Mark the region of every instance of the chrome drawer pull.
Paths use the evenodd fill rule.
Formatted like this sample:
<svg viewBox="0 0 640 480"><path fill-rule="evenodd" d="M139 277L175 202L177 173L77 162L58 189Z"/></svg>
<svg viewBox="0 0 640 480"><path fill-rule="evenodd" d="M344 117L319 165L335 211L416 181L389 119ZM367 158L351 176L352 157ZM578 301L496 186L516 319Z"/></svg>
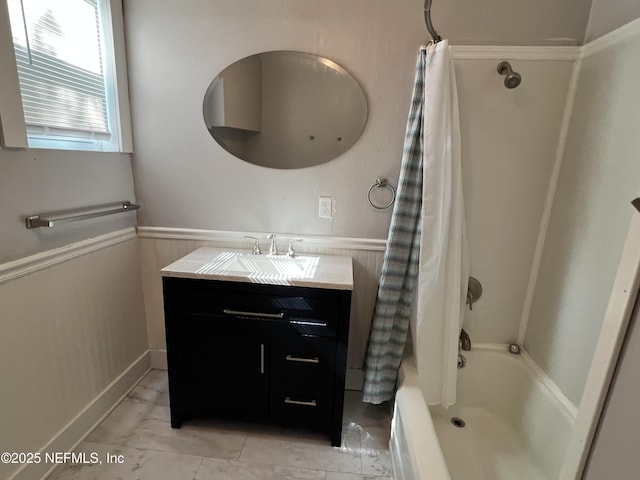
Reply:
<svg viewBox="0 0 640 480"><path fill-rule="evenodd" d="M231 315L236 315L256 317L275 318L284 318L284 313L282 312L276 314L270 313L251 312L247 311L242 311L227 309L223 309L223 313Z"/></svg>
<svg viewBox="0 0 640 480"><path fill-rule="evenodd" d="M262 376L265 372L265 355L264 357L265 349L265 345L263 344L261 344L261 353L260 372Z"/></svg>
<svg viewBox="0 0 640 480"><path fill-rule="evenodd" d="M289 323L294 324L304 325L313 326L318 326L325 327L327 326L326 322L303 321L294 320L290 320Z"/></svg>
<svg viewBox="0 0 640 480"><path fill-rule="evenodd" d="M305 401L293 400L289 397L285 397L284 403L289 404L307 406L311 407L315 407L318 405L317 404L316 400Z"/></svg>
<svg viewBox="0 0 640 480"><path fill-rule="evenodd" d="M287 355L285 358L287 361L296 362L308 363L319 364L319 359L318 357L308 358L300 357L296 357L291 355Z"/></svg>

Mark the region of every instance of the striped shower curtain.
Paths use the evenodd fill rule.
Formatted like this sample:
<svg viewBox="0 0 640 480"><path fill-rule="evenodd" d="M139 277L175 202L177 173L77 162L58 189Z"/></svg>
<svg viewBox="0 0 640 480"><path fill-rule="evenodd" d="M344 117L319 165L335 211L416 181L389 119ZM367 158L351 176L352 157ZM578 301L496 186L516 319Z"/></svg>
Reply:
<svg viewBox="0 0 640 480"><path fill-rule="evenodd" d="M417 58L415 80L410 111L407 123L400 174L384 259L365 365L365 382L363 390L363 398L365 402L377 404L390 399L394 393L398 369L400 364L407 336L413 291L418 271L419 245L421 233L420 215L422 202L423 138L424 78L425 80L426 50L421 48Z"/></svg>
<svg viewBox="0 0 640 480"><path fill-rule="evenodd" d="M455 401L456 363L458 338L462 322L468 277L468 263L461 178L459 121L455 76L447 40L419 49L411 107L407 124L396 203L392 215L365 365L364 401L378 404L393 397L399 367L410 325L420 384L429 404L438 403L448 406ZM412 301L416 301L416 307L412 310Z"/></svg>

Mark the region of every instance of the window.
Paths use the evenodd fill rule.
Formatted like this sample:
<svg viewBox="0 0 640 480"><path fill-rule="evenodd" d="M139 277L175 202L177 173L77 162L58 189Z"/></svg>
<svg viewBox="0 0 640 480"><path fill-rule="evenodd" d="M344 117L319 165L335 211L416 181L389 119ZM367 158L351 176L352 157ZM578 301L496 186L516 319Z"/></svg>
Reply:
<svg viewBox="0 0 640 480"><path fill-rule="evenodd" d="M114 67L112 30L110 24L108 0L8 0L8 5L29 146L39 148L116 151L120 150Z"/></svg>

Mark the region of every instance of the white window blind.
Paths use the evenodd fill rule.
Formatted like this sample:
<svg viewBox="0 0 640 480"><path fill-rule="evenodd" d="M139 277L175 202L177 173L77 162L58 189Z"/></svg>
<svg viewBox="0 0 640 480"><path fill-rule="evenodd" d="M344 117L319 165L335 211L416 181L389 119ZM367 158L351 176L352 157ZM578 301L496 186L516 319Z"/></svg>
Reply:
<svg viewBox="0 0 640 480"><path fill-rule="evenodd" d="M108 150L113 140L113 130L110 126L109 97L107 93L108 78L104 58L101 0L8 0L12 31L25 118L30 145L57 148L83 148Z"/></svg>

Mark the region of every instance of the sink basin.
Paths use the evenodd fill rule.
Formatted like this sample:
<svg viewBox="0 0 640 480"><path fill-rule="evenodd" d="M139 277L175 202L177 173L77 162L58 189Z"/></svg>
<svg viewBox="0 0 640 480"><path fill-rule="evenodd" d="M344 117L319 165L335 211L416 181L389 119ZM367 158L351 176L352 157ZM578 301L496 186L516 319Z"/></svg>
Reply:
<svg viewBox="0 0 640 480"><path fill-rule="evenodd" d="M197 273L202 274L237 274L251 278L280 279L313 278L319 257L305 256L290 257L281 255L274 256L264 255L253 255L248 253L228 252L222 252L210 262L199 269Z"/></svg>

